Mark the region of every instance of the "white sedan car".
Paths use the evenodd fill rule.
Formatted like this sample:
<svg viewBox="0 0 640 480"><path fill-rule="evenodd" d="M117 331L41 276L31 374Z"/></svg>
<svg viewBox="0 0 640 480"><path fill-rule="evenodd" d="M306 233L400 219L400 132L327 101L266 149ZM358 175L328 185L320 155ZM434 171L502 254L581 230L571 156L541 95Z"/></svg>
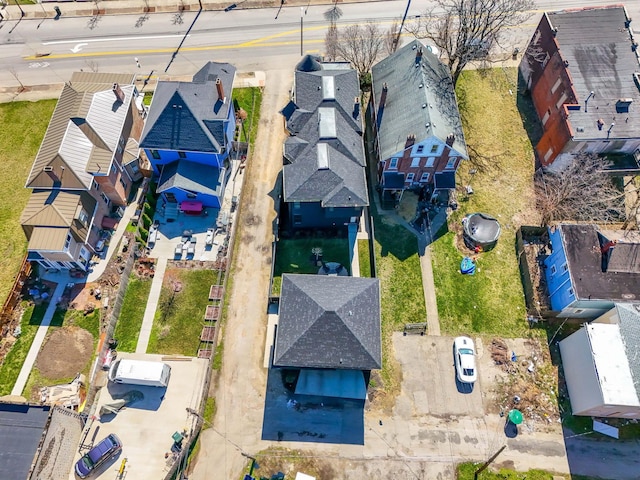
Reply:
<svg viewBox="0 0 640 480"><path fill-rule="evenodd" d="M461 336L454 339L454 351L456 375L458 380L462 383L473 384L477 379L477 374L475 358L475 347L473 342L469 337Z"/></svg>

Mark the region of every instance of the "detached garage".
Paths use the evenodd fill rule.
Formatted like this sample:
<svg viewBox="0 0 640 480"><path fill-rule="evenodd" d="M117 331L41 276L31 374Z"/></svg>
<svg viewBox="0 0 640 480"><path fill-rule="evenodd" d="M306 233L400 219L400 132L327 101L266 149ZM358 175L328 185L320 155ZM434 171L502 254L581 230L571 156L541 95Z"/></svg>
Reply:
<svg viewBox="0 0 640 480"><path fill-rule="evenodd" d="M560 349L565 377L573 414L583 416L621 418L640 418L640 364L637 360L640 355L640 304L616 304L614 308L560 342Z"/></svg>
<svg viewBox="0 0 640 480"><path fill-rule="evenodd" d="M282 280L279 315L273 359L273 368L280 368L292 373L295 379L291 380L295 394L365 400L371 371L382 367L379 279L336 276L284 274Z"/></svg>

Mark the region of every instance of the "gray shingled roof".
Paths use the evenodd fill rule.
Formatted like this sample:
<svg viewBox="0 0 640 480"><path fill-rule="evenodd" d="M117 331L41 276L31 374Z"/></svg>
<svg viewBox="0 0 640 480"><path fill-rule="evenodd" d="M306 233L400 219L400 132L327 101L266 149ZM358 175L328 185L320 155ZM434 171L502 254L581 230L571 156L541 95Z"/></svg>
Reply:
<svg viewBox="0 0 640 480"><path fill-rule="evenodd" d="M355 101L359 96L359 84L356 72L341 65L320 64L329 70L296 71L294 90L295 103L289 103L281 112L287 120L287 127L292 135L285 141L284 152L285 160L290 163L283 168L283 194L285 202L322 202L323 207L356 207L369 205L365 171L365 158L362 137L361 110ZM323 157L324 148L329 162L322 168L319 164L319 156Z"/></svg>
<svg viewBox="0 0 640 480"><path fill-rule="evenodd" d="M597 226L590 224L562 224L557 228L560 228L565 249L566 256L576 298L583 299L618 301L640 300L640 274L631 272L602 271L603 265Z"/></svg>
<svg viewBox="0 0 640 480"><path fill-rule="evenodd" d="M623 6L611 6L604 8L593 8L551 12L547 14L551 27L557 29L556 40L563 58L568 62L568 67L576 94L582 108L569 110L569 120L573 128L572 133L576 142L582 139L607 138L607 131L611 123L616 123L610 134L612 138L638 138L640 123L640 92L633 75L640 73L637 55L632 48L632 40L626 24L626 16ZM619 99L631 99L632 103L628 112L618 113L615 107ZM594 94L588 101L588 110L585 112L584 102L593 90ZM601 118L606 123L600 131L596 122Z"/></svg>
<svg viewBox="0 0 640 480"><path fill-rule="evenodd" d="M635 389L640 399L640 360L640 330L640 304L636 303L618 303L616 307L619 317L619 324L620 332L625 349L626 355L629 361L629 367L631 371Z"/></svg>
<svg viewBox="0 0 640 480"><path fill-rule="evenodd" d="M283 274L278 325L273 364L278 367L356 369L361 370L380 369L382 365L379 279L313 275Z"/></svg>
<svg viewBox="0 0 640 480"><path fill-rule="evenodd" d="M227 63L208 62L200 71L195 74L191 82L158 82L140 143L140 147L150 149L192 151L200 152L221 153L225 147L225 125L232 103L232 89L236 70L234 66ZM221 81L226 99L219 99L216 83L218 77Z"/></svg>
<svg viewBox="0 0 640 480"><path fill-rule="evenodd" d="M187 161L183 159L167 164L162 171L158 184L157 192L161 193L173 188L179 188L187 191L200 193L217 196L221 194L222 188L224 169L220 169L199 163Z"/></svg>
<svg viewBox="0 0 640 480"><path fill-rule="evenodd" d="M444 143L450 134L454 134L455 138L452 148L462 156L467 158L467 152L454 88L449 71L446 66L416 39L374 66L372 70L372 87L376 108L380 107L380 102L384 83L389 87L382 111L378 113L378 140L380 148L380 158L386 159L404 150L406 141L408 135L415 134L417 143L434 136ZM416 65L416 52L422 47L422 60Z"/></svg>

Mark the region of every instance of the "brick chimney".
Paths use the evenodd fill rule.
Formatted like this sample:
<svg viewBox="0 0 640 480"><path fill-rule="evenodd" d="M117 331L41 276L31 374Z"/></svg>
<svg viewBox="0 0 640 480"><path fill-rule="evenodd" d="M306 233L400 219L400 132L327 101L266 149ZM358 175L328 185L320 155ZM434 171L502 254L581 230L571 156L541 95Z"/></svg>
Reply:
<svg viewBox="0 0 640 480"><path fill-rule="evenodd" d="M117 100L121 103L123 103L125 99L125 95L118 83L114 83L112 89L113 93L114 93Z"/></svg>
<svg viewBox="0 0 640 480"><path fill-rule="evenodd" d="M415 144L416 136L415 134L409 134L407 137L405 145L405 149L409 149L411 147Z"/></svg>
<svg viewBox="0 0 640 480"><path fill-rule="evenodd" d="M415 63L416 67L421 63L423 52L422 47L419 47L416 51Z"/></svg>
<svg viewBox="0 0 640 480"><path fill-rule="evenodd" d="M451 147L455 141L455 135L452 133L451 133L447 136L446 140L446 144Z"/></svg>
<svg viewBox="0 0 640 480"><path fill-rule="evenodd" d="M356 119L359 117L360 113L360 99L359 97L355 97L354 99L353 118Z"/></svg>
<svg viewBox="0 0 640 480"><path fill-rule="evenodd" d="M225 104L226 100L224 93L224 89L220 78L217 78L215 83L216 85L218 96L218 100Z"/></svg>

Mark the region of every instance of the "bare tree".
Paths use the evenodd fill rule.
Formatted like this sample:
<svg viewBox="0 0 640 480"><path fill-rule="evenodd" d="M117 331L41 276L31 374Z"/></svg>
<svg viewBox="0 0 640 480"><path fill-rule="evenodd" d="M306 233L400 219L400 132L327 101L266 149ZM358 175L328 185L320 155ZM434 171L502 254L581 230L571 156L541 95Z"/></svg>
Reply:
<svg viewBox="0 0 640 480"><path fill-rule="evenodd" d="M537 205L542 217L542 224L546 225L558 221L584 221L617 222L625 218L624 193L617 188L609 175L604 170L610 163L594 154L581 154L574 157L570 164L560 172L553 173L539 169L534 176L534 183Z"/></svg>
<svg viewBox="0 0 640 480"><path fill-rule="evenodd" d="M26 89L19 76L15 68L13 66L8 68L9 73L14 77L19 84L20 86L18 93L21 93L26 90Z"/></svg>
<svg viewBox="0 0 640 480"><path fill-rule="evenodd" d="M329 33L325 41L331 42L326 45L328 51L335 51L337 57L339 57L351 63L358 73L361 78L368 73L380 54L383 44L384 35L375 23L370 22L363 24L351 25L339 30L336 27L335 32L329 39Z"/></svg>
<svg viewBox="0 0 640 480"><path fill-rule="evenodd" d="M325 36L325 57L333 62L337 58L338 54L338 44L339 40L337 27L336 27L335 23L331 22L328 28L328 30Z"/></svg>
<svg viewBox="0 0 640 480"><path fill-rule="evenodd" d="M85 64L89 69L92 72L97 73L99 70L99 65L97 61L93 60L87 60L86 59Z"/></svg>
<svg viewBox="0 0 640 480"><path fill-rule="evenodd" d="M501 35L505 29L522 23L531 15L528 11L534 7L533 0L434 0L432 6L420 17L415 25L407 28L417 37L429 39L438 47L446 58L455 85L462 71L469 62L486 58L494 45L499 44Z"/></svg>
<svg viewBox="0 0 640 480"><path fill-rule="evenodd" d="M402 40L399 37L400 32L399 29L400 27L397 19L394 20L389 29L385 32L384 41L385 52L389 55L393 54L401 45Z"/></svg>

